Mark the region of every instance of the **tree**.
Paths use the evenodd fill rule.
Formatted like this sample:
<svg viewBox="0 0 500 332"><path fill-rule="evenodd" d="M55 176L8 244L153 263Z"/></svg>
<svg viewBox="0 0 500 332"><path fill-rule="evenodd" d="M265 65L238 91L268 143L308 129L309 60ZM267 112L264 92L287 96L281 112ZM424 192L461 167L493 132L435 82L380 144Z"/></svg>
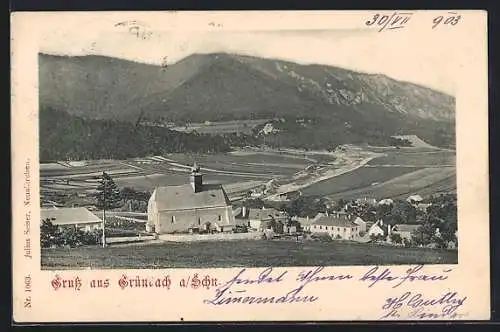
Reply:
<svg viewBox="0 0 500 332"><path fill-rule="evenodd" d="M54 225L53 224L50 220L51 219L45 219L44 221L43 219L40 228L40 240L41 246L42 248L46 248L51 247L58 244L58 238L59 234L58 227Z"/></svg>
<svg viewBox="0 0 500 332"><path fill-rule="evenodd" d="M426 220L423 225L414 231L413 231L411 236L412 238L412 242L416 244L417 245L427 245L431 244L434 239L435 234L436 230L436 226L434 222L434 220Z"/></svg>
<svg viewBox="0 0 500 332"><path fill-rule="evenodd" d="M327 200L319 197L311 196L300 196L300 197L292 201L285 209L287 213L291 216L307 217L315 217L319 211L322 212L326 211L327 207Z"/></svg>
<svg viewBox="0 0 500 332"><path fill-rule="evenodd" d="M103 172L97 191L98 191L96 196L97 200L96 206L103 210L102 236L102 245L105 246L106 245L105 236L106 210L116 208L121 206L121 196L120 191L115 183L111 177L105 172Z"/></svg>
<svg viewBox="0 0 500 332"><path fill-rule="evenodd" d="M412 244L410 240L406 238L403 238L403 243L404 247L411 247Z"/></svg>
<svg viewBox="0 0 500 332"><path fill-rule="evenodd" d="M378 242L384 242L385 238L385 236L381 234L371 234L370 237L371 242L377 243Z"/></svg>
<svg viewBox="0 0 500 332"><path fill-rule="evenodd" d="M404 241L403 240L400 234L396 233L391 233L390 238L391 242L396 244L400 244Z"/></svg>
<svg viewBox="0 0 500 332"><path fill-rule="evenodd" d="M97 200L96 207L103 210L107 210L114 209L122 205L121 198L121 194L119 189L116 184L113 180L110 175L105 172L103 172L97 188L97 192L96 197Z"/></svg>

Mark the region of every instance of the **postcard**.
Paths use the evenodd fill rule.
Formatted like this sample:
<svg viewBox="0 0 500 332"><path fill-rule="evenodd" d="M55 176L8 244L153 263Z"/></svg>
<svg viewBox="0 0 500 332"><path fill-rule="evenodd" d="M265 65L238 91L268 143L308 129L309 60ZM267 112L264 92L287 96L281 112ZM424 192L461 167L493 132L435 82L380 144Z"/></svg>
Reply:
<svg viewBox="0 0 500 332"><path fill-rule="evenodd" d="M487 12L466 10L388 11L119 12L19 12L11 14L12 78L13 315L15 322L178 322L426 320L486 320L490 318L487 27Z"/></svg>

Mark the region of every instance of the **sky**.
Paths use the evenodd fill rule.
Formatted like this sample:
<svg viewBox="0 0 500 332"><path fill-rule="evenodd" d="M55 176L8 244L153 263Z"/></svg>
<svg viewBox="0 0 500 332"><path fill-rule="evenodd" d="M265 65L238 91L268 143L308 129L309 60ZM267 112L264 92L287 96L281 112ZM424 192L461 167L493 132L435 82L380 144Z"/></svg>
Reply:
<svg viewBox="0 0 500 332"><path fill-rule="evenodd" d="M396 79L420 84L453 95L455 91L455 77L457 64L453 57L453 46L440 34L390 33L379 33L373 30L356 29L336 30L332 29L286 30L281 31L271 30L248 31L166 30L150 29L147 24L139 22L138 24L127 24L116 26L112 29L88 28L84 29L80 26L48 30L42 33L39 46L41 52L53 54L78 55L94 54L111 56L140 62L158 64L166 62L172 64L193 53L227 52L293 61L302 64L320 64L331 65L368 73L381 73ZM129 30L133 25L141 28Z"/></svg>

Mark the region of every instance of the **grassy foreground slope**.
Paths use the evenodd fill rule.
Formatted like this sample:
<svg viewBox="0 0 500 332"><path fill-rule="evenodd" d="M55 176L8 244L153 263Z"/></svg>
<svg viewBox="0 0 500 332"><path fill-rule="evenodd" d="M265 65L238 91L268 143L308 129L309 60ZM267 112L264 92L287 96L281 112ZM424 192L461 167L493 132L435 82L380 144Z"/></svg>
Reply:
<svg viewBox="0 0 500 332"><path fill-rule="evenodd" d="M43 249L41 258L42 268L50 270L57 269L93 268L97 269L110 268L128 268L132 269L153 268L220 268L224 267L307 266L383 265L412 264L454 264L458 262L457 251L440 249L387 247L379 245L363 244L343 242L311 242L299 243L291 241L249 241L170 243L154 244L130 247L84 247L72 249L59 248L55 249Z"/></svg>

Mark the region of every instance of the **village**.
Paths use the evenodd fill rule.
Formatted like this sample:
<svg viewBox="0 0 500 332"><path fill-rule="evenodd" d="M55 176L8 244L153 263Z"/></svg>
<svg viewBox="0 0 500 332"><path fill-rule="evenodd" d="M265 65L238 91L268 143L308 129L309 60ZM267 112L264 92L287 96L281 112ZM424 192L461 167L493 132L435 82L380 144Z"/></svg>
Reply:
<svg viewBox="0 0 500 332"><path fill-rule="evenodd" d="M353 200L331 200L325 197L302 197L299 190L287 195L267 195L259 190L249 191L244 198L231 202L223 186L204 183L200 167L194 163L187 184L157 187L149 197L142 197L142 205L138 204L132 192L129 197L117 188L110 175L103 173L100 191L96 197L96 205L63 207L44 202L41 211L41 248L60 247L134 245L145 245L149 243L256 240L305 242L310 241L338 241L401 247L418 247L456 249L458 245L456 195L443 193L426 197L410 193L404 200L359 197Z"/></svg>

